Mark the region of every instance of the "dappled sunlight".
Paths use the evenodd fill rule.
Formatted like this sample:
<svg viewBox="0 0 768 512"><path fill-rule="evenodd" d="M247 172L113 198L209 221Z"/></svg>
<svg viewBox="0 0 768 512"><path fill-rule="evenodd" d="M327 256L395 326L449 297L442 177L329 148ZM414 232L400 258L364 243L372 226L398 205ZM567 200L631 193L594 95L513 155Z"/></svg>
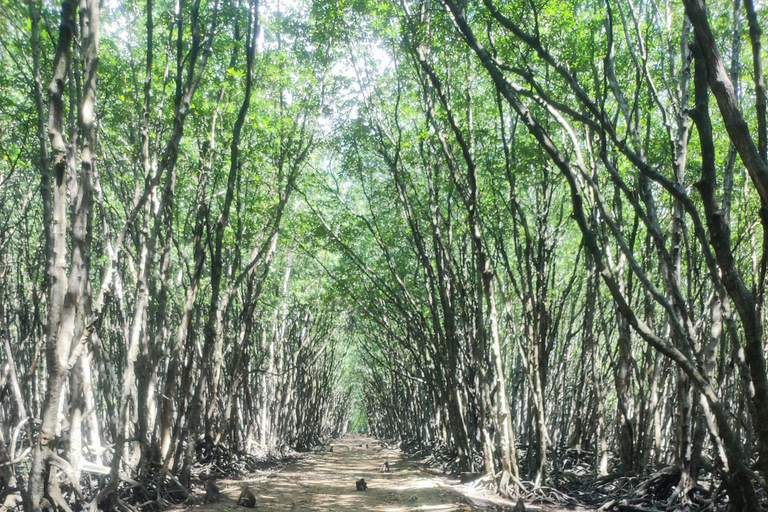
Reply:
<svg viewBox="0 0 768 512"><path fill-rule="evenodd" d="M439 486L436 481L426 480L418 480L407 484L396 488L398 490L421 489L433 488Z"/></svg>
<svg viewBox="0 0 768 512"><path fill-rule="evenodd" d="M375 440L359 436L350 436L341 441L337 442L327 451L309 454L290 464L282 471L257 476L244 482L220 481L225 499L218 503L204 505L194 510L199 512L232 510L243 484L248 485L254 492L257 498L256 510L303 512L316 511L358 512L402 512L433 511L442 512L479 510L466 505L466 500L458 490L446 484L436 477L430 477L418 468L417 464L403 459L399 451L383 447ZM369 491L361 492L356 490L355 481L365 478ZM384 460L388 461L392 472L383 474L379 471Z"/></svg>

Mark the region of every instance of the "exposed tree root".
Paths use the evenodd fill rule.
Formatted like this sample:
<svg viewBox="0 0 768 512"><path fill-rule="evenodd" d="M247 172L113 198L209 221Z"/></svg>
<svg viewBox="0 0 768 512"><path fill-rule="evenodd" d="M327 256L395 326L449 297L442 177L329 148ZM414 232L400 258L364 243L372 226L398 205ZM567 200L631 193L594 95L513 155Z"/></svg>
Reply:
<svg viewBox="0 0 768 512"><path fill-rule="evenodd" d="M511 499L517 499L521 498L527 502L544 503L554 505L576 505L578 502L566 494L554 488L545 486L541 486L529 481L522 481L502 472L497 479L497 491L501 496Z"/></svg>
<svg viewBox="0 0 768 512"><path fill-rule="evenodd" d="M613 480L614 487L612 491L603 494L604 502L598 511L672 512L693 511L709 509L714 510L717 502L711 499L711 491L695 483L686 472L682 471L678 466L673 465L661 469L643 481L628 488L620 483L624 478ZM606 490L603 484L593 487L593 492L598 494L600 490Z"/></svg>

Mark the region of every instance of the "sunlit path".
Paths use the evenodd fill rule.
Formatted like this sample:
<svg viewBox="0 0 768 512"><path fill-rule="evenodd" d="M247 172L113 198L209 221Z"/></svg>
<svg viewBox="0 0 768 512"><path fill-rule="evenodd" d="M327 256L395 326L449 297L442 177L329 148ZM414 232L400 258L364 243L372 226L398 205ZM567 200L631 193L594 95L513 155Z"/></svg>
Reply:
<svg viewBox="0 0 768 512"><path fill-rule="evenodd" d="M185 509L196 512L229 510L235 508L243 512L249 510L235 505L242 486L247 484L257 497L256 510L303 512L316 511L361 512L403 512L430 511L441 512L487 510L513 510L514 503L487 496L481 496L469 486L459 484L457 479L444 478L429 473L416 462L407 460L399 450L383 447L381 443L372 438L352 435L331 444L332 450L308 454L277 472L267 472L251 479L218 481L224 497L220 502ZM366 492L356 492L355 481L364 477L370 489ZM552 511L560 509L529 505L525 509L535 511ZM384 461L389 461L391 472L383 474L380 470Z"/></svg>

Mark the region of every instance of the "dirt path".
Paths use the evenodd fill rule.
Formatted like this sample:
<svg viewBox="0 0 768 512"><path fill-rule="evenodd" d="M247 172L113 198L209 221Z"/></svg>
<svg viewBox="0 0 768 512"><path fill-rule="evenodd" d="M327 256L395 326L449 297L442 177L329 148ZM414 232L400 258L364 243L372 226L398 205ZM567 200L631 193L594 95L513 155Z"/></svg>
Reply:
<svg viewBox="0 0 768 512"><path fill-rule="evenodd" d="M221 480L217 482L224 496L222 501L188 509L193 512L238 510L244 512L248 510L235 504L242 486L247 484L257 496L256 511L284 511L299 512L322 511L348 512L475 511L512 511L515 503L479 494L466 485L459 485L457 481L428 473L415 462L405 460L399 450L384 448L375 440L359 436L350 436L332 444L333 451L309 454L278 471L259 474L245 480ZM355 481L364 477L369 487L369 492L356 492ZM526 510L553 512L558 509L527 505ZM379 469L386 459L390 462L391 473L381 473Z"/></svg>

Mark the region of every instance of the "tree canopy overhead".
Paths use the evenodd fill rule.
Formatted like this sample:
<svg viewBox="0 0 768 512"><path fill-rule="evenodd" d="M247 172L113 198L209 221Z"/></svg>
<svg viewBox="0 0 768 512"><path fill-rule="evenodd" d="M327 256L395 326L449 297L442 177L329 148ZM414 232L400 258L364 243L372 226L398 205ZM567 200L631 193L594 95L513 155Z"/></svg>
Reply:
<svg viewBox="0 0 768 512"><path fill-rule="evenodd" d="M486 474L501 495L627 510L622 506L758 511L765 503L768 468L768 389L765 294L768 259L768 130L761 27L766 7L752 0L660 2L656 0L317 0L39 1L0 0L0 335L0 503L29 510L157 509L188 499L191 486L210 475L212 459L236 472L254 468L257 456L314 450L351 431L364 432L426 456L446 472Z"/></svg>

